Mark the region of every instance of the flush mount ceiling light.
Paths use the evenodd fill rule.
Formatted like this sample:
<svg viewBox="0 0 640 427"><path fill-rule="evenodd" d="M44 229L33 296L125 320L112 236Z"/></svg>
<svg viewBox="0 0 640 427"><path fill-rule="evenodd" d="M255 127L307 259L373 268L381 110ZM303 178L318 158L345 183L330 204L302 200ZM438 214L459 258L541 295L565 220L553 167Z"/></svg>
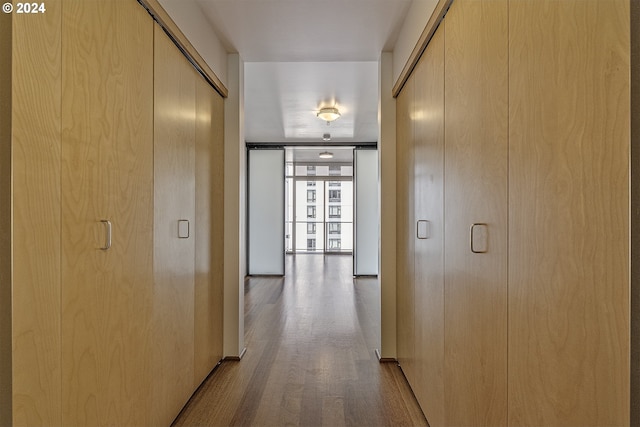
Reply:
<svg viewBox="0 0 640 427"><path fill-rule="evenodd" d="M325 159L329 159L333 158L333 153L326 151L325 152L321 152L319 155L320 158Z"/></svg>
<svg viewBox="0 0 640 427"><path fill-rule="evenodd" d="M317 114L317 117L327 122L328 123L333 121L337 119L341 116L339 111L337 108L333 107L324 107L319 110Z"/></svg>

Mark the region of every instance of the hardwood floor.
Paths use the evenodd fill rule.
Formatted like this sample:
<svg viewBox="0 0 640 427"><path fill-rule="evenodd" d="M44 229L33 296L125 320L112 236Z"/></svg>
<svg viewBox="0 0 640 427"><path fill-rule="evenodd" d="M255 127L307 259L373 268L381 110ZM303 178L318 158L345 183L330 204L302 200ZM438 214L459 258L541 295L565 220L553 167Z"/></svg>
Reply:
<svg viewBox="0 0 640 427"><path fill-rule="evenodd" d="M242 361L224 361L195 394L175 422L175 426L422 426L428 425L399 367L394 363L379 363L373 350L380 345L379 284L376 278L352 279L352 256L297 255L287 257L285 278L250 277L245 283L245 331L247 352Z"/></svg>

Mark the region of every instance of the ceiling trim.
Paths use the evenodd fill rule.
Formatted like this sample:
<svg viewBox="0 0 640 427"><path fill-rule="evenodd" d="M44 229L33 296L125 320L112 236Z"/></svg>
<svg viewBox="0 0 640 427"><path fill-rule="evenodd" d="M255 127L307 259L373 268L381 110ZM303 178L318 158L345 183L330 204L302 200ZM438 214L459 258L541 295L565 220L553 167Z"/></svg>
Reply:
<svg viewBox="0 0 640 427"><path fill-rule="evenodd" d="M439 1L434 10L421 35L399 76L392 90L392 97L397 97L402 89L429 43L439 25L444 18L449 8L454 0L439 0Z"/></svg>
<svg viewBox="0 0 640 427"><path fill-rule="evenodd" d="M163 29L187 59L214 89L224 98L228 98L228 90L191 43L188 39L161 5L158 0L137 0L140 5L146 9L153 18Z"/></svg>

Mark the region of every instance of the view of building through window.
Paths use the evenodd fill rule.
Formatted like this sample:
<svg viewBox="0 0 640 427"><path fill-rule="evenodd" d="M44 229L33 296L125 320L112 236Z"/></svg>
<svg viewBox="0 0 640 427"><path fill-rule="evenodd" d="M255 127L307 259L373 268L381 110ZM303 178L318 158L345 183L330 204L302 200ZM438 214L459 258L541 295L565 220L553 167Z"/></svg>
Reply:
<svg viewBox="0 0 640 427"><path fill-rule="evenodd" d="M286 163L286 222L285 233L286 249L288 253L321 253L332 252L349 253L353 251L353 164L316 164L318 165Z"/></svg>

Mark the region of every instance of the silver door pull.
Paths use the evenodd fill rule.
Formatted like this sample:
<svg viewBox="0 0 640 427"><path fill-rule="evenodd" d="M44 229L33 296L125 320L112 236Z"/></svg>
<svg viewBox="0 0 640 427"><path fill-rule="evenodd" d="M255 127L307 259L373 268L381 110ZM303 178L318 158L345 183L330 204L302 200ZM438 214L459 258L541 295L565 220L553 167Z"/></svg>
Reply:
<svg viewBox="0 0 640 427"><path fill-rule="evenodd" d="M104 224L105 226L105 242L104 246L99 249L104 250L106 250L105 251L110 249L112 244L112 225L111 221L107 220L101 220L100 222Z"/></svg>
<svg viewBox="0 0 640 427"><path fill-rule="evenodd" d="M475 223L471 225L470 234L470 242L471 252L476 254L488 252L488 224L484 223Z"/></svg>
<svg viewBox="0 0 640 427"><path fill-rule="evenodd" d="M430 221L424 220L418 220L417 223L417 230L416 235L417 239L429 239L430 237Z"/></svg>

